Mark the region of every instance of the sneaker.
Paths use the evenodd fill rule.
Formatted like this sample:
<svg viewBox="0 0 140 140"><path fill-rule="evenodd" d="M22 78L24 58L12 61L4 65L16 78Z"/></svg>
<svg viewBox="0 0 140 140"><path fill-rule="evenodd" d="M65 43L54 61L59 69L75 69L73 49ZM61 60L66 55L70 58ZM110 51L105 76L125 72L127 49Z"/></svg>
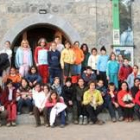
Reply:
<svg viewBox="0 0 140 140"><path fill-rule="evenodd" d="M64 128L65 126L66 125L62 124L61 123L60 128Z"/></svg>
<svg viewBox="0 0 140 140"><path fill-rule="evenodd" d="M11 125L11 123L9 122L5 125L8 127L12 126Z"/></svg>
<svg viewBox="0 0 140 140"><path fill-rule="evenodd" d="M105 122L101 120L98 120L94 123L98 125L103 125Z"/></svg>
<svg viewBox="0 0 140 140"><path fill-rule="evenodd" d="M87 116L84 116L83 125L87 125L88 123L88 121Z"/></svg>
<svg viewBox="0 0 140 140"><path fill-rule="evenodd" d="M16 113L19 115L21 115L21 112Z"/></svg>
<svg viewBox="0 0 140 140"><path fill-rule="evenodd" d="M113 117L112 120L112 122L116 122L116 118Z"/></svg>
<svg viewBox="0 0 140 140"><path fill-rule="evenodd" d="M120 118L119 116L119 121L123 121L124 118L121 116Z"/></svg>
<svg viewBox="0 0 140 140"><path fill-rule="evenodd" d="M12 126L16 126L16 122L14 121L10 124L12 124Z"/></svg>
<svg viewBox="0 0 140 140"><path fill-rule="evenodd" d="M79 117L79 125L82 125L83 123L83 116L81 114Z"/></svg>

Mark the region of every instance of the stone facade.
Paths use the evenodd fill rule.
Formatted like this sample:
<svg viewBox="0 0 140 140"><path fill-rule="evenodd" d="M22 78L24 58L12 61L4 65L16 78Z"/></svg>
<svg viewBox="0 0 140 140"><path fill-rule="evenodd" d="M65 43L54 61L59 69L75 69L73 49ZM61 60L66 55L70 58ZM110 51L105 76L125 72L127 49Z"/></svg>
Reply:
<svg viewBox="0 0 140 140"><path fill-rule="evenodd" d="M94 46L99 48L103 45L105 45L108 49L110 52L110 45L112 45L112 4L111 0L10 0L6 1L4 0L0 0L0 36L1 48L5 39L10 40L10 38L5 38L8 33L12 30L16 30L15 25L22 22L22 20L29 17L34 15L38 15L39 17L39 10L42 9L46 9L47 13L55 16L59 17L71 25L71 27L76 31L72 33L78 33L74 35L76 36L79 35L81 43L86 43L88 44L90 48ZM134 59L136 63L140 63L139 50L138 46L140 45L139 34L140 36L140 27L139 20L138 16L140 12L139 8L140 2L139 0L135 0L133 3L132 7L134 31L134 40L136 47L134 51L135 55L138 59ZM63 27L59 27L63 32Z"/></svg>

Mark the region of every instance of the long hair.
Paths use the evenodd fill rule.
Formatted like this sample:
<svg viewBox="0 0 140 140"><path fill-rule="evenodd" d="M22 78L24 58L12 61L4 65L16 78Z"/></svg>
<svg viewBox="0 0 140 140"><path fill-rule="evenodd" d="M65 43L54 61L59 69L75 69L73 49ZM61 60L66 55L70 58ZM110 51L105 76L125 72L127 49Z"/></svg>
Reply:
<svg viewBox="0 0 140 140"><path fill-rule="evenodd" d="M115 57L115 61L116 59L116 54L113 52L112 51L109 57L109 60L112 60L111 56L112 57L113 54Z"/></svg>
<svg viewBox="0 0 140 140"><path fill-rule="evenodd" d="M41 46L41 42L44 41L45 43L45 47L47 44L47 42L45 38L40 38L38 42L38 45Z"/></svg>
<svg viewBox="0 0 140 140"><path fill-rule="evenodd" d="M80 49L85 53L83 54L87 54L89 51L88 45L85 43L82 44ZM86 47L86 51L83 50L84 46Z"/></svg>
<svg viewBox="0 0 140 140"><path fill-rule="evenodd" d="M28 40L22 40L21 43L21 47L23 47L23 45L25 42L28 46L28 49L30 47L29 44Z"/></svg>
<svg viewBox="0 0 140 140"><path fill-rule="evenodd" d="M55 94L56 96L56 101L59 102L60 100L60 98L56 91L57 90L52 90L48 100L51 102L52 102L51 96L53 95L51 94Z"/></svg>
<svg viewBox="0 0 140 140"><path fill-rule="evenodd" d="M129 87L127 82L125 81L124 80L121 84L121 90L122 88L122 84L124 84L124 82L127 86L127 87L126 91L129 92Z"/></svg>
<svg viewBox="0 0 140 140"><path fill-rule="evenodd" d="M32 74L31 71L33 67L36 71L35 75L36 74L38 74L38 70L36 66L31 66L29 69L28 73L31 74Z"/></svg>

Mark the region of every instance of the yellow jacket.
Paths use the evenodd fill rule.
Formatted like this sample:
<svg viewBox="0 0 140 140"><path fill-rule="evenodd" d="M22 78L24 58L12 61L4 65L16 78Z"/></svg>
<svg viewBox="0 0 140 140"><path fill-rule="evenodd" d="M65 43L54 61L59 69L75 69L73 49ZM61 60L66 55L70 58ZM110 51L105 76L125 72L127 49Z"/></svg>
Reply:
<svg viewBox="0 0 140 140"><path fill-rule="evenodd" d="M88 90L84 93L83 100L83 104L86 105L90 104L93 100L94 99L97 105L102 105L103 103L103 99L101 94L100 91L95 89L92 93L90 92L92 91Z"/></svg>
<svg viewBox="0 0 140 140"><path fill-rule="evenodd" d="M74 64L75 60L75 54L73 50L71 49L66 49L66 48L62 50L61 54L60 63L63 70L64 66L64 63L73 64Z"/></svg>

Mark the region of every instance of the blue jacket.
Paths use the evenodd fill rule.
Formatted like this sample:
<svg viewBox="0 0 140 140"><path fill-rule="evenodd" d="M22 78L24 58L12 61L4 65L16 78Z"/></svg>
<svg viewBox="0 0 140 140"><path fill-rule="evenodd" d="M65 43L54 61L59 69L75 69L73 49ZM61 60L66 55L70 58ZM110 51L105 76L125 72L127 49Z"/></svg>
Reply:
<svg viewBox="0 0 140 140"><path fill-rule="evenodd" d="M17 68L18 68L22 65L24 64L23 61L23 51L22 47L19 47L16 52L15 63ZM32 66L33 64L32 53L30 48L29 53L27 57L28 57L28 62L29 66Z"/></svg>
<svg viewBox="0 0 140 140"><path fill-rule="evenodd" d="M106 73L107 71L107 76L109 76L111 74L118 74L119 68L119 63L115 60L116 61L109 60L107 64L107 69Z"/></svg>
<svg viewBox="0 0 140 140"><path fill-rule="evenodd" d="M97 61L97 70L102 72L106 72L107 64L109 57L108 55L100 55Z"/></svg>
<svg viewBox="0 0 140 140"><path fill-rule="evenodd" d="M96 74L94 73L90 74L92 75L87 76L86 73L83 72L82 77L87 85L88 83L88 82L92 80L95 81L96 79Z"/></svg>
<svg viewBox="0 0 140 140"><path fill-rule="evenodd" d="M24 77L28 80L28 82L34 83L32 82L37 81L37 83L41 83L42 80L40 75L38 74L28 74Z"/></svg>
<svg viewBox="0 0 140 140"><path fill-rule="evenodd" d="M57 49L56 51L49 51L48 54L48 61L49 67L54 68L60 68L60 53Z"/></svg>

